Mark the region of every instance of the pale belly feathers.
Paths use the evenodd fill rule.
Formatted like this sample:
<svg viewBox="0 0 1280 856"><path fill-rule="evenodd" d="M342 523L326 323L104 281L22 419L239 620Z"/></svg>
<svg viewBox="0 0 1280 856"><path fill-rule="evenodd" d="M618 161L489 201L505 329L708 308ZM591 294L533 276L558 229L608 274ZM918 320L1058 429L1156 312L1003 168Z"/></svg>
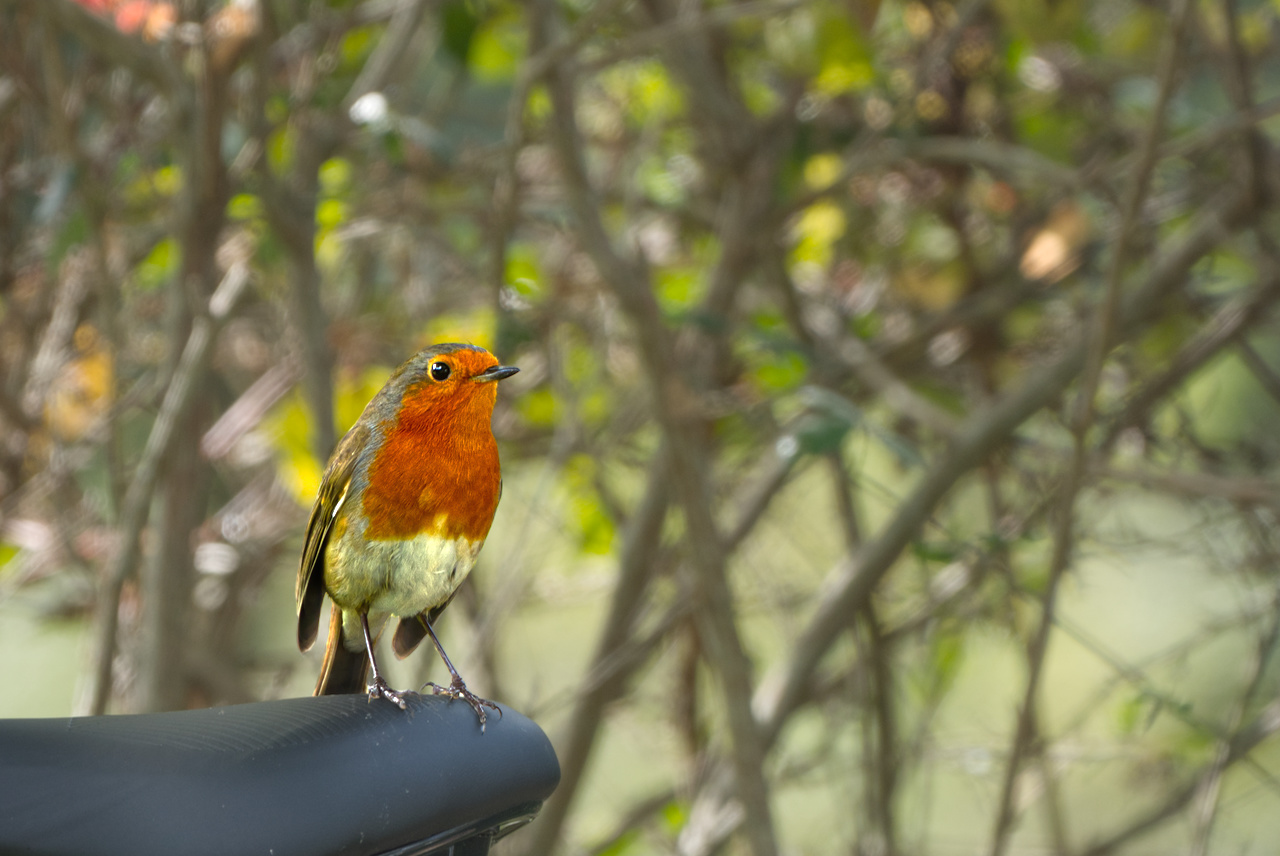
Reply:
<svg viewBox="0 0 1280 856"><path fill-rule="evenodd" d="M381 629L387 615L410 617L444 604L472 570L484 541L425 534L409 539L399 540L362 540L361 549L342 549L332 541L326 550L325 585L333 601L344 609L344 641L355 651L363 646L358 616L353 610L368 610L371 627ZM346 526L337 538L361 537Z"/></svg>

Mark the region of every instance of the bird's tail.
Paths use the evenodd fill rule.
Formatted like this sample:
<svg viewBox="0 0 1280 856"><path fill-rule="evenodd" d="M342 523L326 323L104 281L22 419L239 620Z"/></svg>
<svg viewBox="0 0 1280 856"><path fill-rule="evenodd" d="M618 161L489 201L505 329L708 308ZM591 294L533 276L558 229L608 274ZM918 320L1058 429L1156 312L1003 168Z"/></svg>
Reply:
<svg viewBox="0 0 1280 856"><path fill-rule="evenodd" d="M334 605L331 610L331 618L321 673L313 694L317 696L367 692L369 659L362 645L359 651L350 651L342 640L342 610Z"/></svg>

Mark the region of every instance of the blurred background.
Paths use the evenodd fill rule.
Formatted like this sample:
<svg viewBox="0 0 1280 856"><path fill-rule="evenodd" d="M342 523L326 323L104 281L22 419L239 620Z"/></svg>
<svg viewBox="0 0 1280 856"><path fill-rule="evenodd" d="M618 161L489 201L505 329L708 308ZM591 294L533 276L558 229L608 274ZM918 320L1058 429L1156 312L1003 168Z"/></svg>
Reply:
<svg viewBox="0 0 1280 856"><path fill-rule="evenodd" d="M1132 854L1265 852L1280 836L1279 670L1280 356L1277 136L1280 132L1280 4L1263 0L532 0L0 0L0 717L57 716L178 709L309 694L320 658L296 651L293 589L304 524L327 454L396 364L431 341L475 341L523 371L502 386L495 418L507 488L480 565L440 624L445 644L473 689L532 715L556 742L564 782L535 825L504 842L507 854ZM430 651L391 666L397 687L442 677Z"/></svg>

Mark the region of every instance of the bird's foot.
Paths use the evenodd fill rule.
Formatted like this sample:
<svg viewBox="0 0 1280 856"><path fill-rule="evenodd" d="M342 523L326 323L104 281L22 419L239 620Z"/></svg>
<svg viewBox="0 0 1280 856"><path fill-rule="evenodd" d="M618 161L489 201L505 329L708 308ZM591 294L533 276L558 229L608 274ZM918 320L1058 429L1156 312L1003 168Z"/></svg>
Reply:
<svg viewBox="0 0 1280 856"><path fill-rule="evenodd" d="M404 698L408 691L397 691L392 689L379 674L368 686L368 697L370 701L379 697L383 698L397 706L402 710L406 710L406 704Z"/></svg>
<svg viewBox="0 0 1280 856"><path fill-rule="evenodd" d="M429 681L424 687L431 687L434 694L445 696L452 700L465 700L476 713L482 733L484 733L487 719L485 708L489 708L497 712L500 719L502 715L502 709L494 702L477 696L468 689L460 678L456 678L446 687Z"/></svg>

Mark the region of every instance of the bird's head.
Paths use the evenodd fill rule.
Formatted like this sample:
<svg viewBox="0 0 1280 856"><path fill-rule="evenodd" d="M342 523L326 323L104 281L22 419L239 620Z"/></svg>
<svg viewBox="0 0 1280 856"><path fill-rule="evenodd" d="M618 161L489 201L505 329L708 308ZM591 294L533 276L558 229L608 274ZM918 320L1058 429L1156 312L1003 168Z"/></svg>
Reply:
<svg viewBox="0 0 1280 856"><path fill-rule="evenodd" d="M417 353L400 368L391 382L403 384L399 417L402 425L422 420L437 423L442 419L451 421L456 429L469 430L487 426L496 400L496 382L514 375L519 369L512 366L502 366L488 350L469 344L448 343L430 346Z"/></svg>

